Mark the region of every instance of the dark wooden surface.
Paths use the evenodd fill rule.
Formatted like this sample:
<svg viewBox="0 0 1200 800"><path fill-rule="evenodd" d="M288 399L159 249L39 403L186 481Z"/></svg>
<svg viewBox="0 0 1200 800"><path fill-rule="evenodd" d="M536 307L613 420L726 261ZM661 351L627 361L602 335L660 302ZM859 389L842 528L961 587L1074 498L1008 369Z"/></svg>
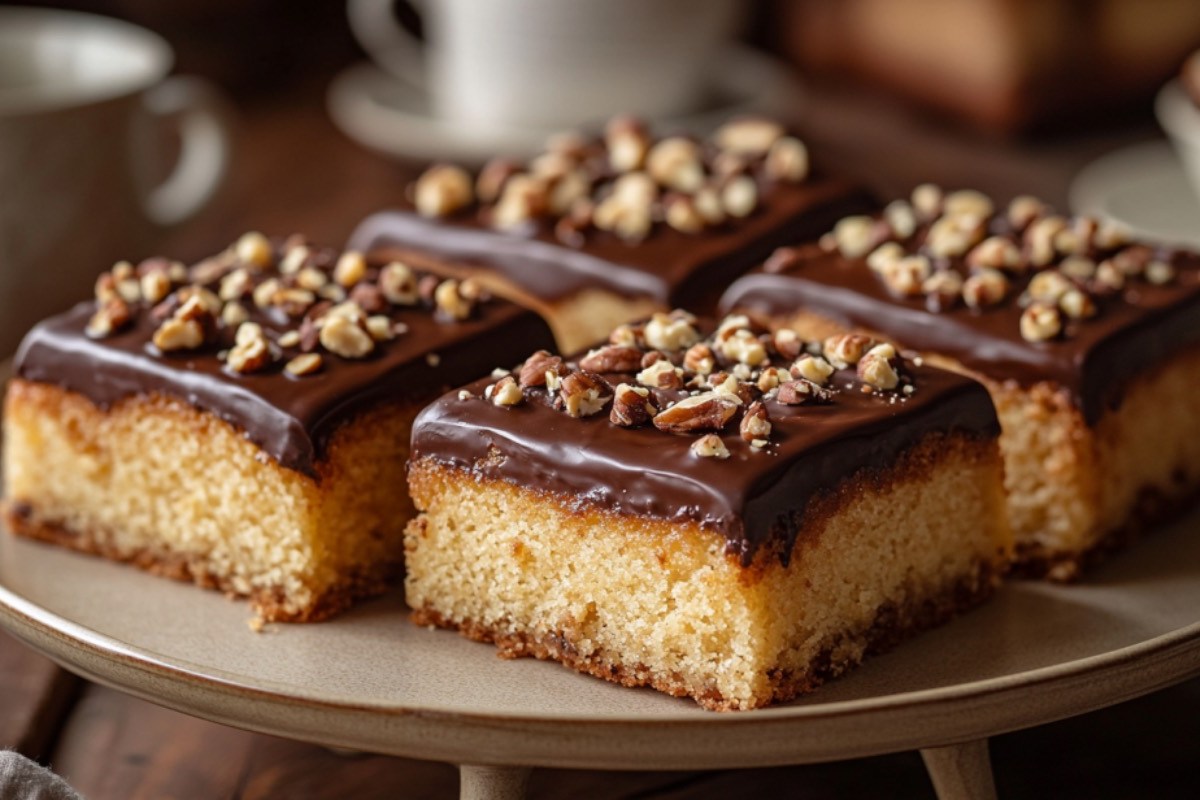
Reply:
<svg viewBox="0 0 1200 800"><path fill-rule="evenodd" d="M229 798L454 797L457 791L457 771L447 765L378 756L338 754L322 748L234 729L189 717L77 679L0 633L0 747L14 748L53 767L89 798ZM181 258L197 258L222 247L247 228L276 234L302 230L315 240L340 244L361 217L400 198L409 169L368 153L340 136L323 114L323 87L315 86L272 99L242 103L237 156L229 184L216 204L186 225L164 234L158 249ZM977 186L1003 197L1031 191L1063 206L1069 177L1087 161L1115 146L1155 135L1147 117L1115 129L1027 145L988 139L945 128L883 100L817 87L801 107L809 139L828 164L866 179L883 192L899 192L926 178L952 186ZM1195 798L1200 793L1200 681L1194 681L1120 706L992 740L992 757L1002 798ZM535 770L530 797L681 798L749 796L812 798L931 798L932 790L917 754L904 753L835 764L706 773L613 773Z"/></svg>

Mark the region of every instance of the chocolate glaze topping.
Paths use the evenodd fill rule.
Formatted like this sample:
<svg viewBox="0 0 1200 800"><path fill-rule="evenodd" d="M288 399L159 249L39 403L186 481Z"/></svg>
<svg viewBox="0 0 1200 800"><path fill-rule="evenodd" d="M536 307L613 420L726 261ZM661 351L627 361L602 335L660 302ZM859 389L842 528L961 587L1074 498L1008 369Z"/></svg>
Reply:
<svg viewBox="0 0 1200 800"><path fill-rule="evenodd" d="M564 497L581 509L597 507L620 514L645 516L677 523L695 523L725 535L728 550L748 565L760 549L767 546L787 564L809 500L854 476L866 478L891 466L899 455L932 434L961 434L985 438L997 437L999 428L991 402L982 386L966 377L907 362L902 368L914 392L866 392L853 367L833 372L825 387L835 390L830 401L791 406L780 401L779 390L756 393L772 424L766 444L755 446L739 435L739 424L751 400L716 434L730 454L727 458L703 457L692 451L700 432L674 434L649 424L623 426L610 421L610 406L590 416L570 417L544 387L525 386L520 403L502 408L484 396L496 381L487 379L445 396L423 411L414 425L413 456ZM603 374L609 393L621 383L637 384L634 372ZM660 410L686 393L652 389L650 396ZM782 363L785 373L790 360L773 355L773 363Z"/></svg>
<svg viewBox="0 0 1200 800"><path fill-rule="evenodd" d="M1046 381L1064 388L1089 424L1094 424L1106 409L1118 406L1127 384L1177 351L1200 341L1200 255L1168 249L1136 246L1146 256L1173 267L1174 278L1159 285L1140 277L1128 277L1122 291L1091 292L1087 281L1075 282L1095 302L1096 314L1088 319L1064 319L1062 333L1043 341L1028 341L1022 336L1020 320L1029 297L1023 297L1037 272L1010 275L1011 287L1002 301L990 307L970 308L961 302L933 311L926 297L902 297L893 293L861 257L847 258L837 249L809 243L774 256L767 267L736 281L721 299L720 308L785 319L804 310L849 326L877 332L920 351L946 355L988 379L1027 386ZM972 272L961 257L945 260L934 268L953 270L965 276ZM1101 263L1120 249L1091 247L1086 257ZM991 233L1020 239L1002 219L992 219ZM927 229L923 227L906 247L908 252L920 252Z"/></svg>
<svg viewBox="0 0 1200 800"><path fill-rule="evenodd" d="M800 185L780 185L764 191L761 205L750 217L689 235L666 227L655 228L646 239L631 244L608 232L596 232L577 248L556 240L552 224L542 221L504 232L488 228L477 209L444 219L427 219L410 210L381 211L362 221L350 238L348 247L417 263L430 256L462 266L498 273L526 293L552 303L593 287L626 297L650 297L664 305L710 306L720 288L784 244L819 235L841 216L870 207L869 195L838 179L820 179Z"/></svg>
<svg viewBox="0 0 1200 800"><path fill-rule="evenodd" d="M244 430L245 436L286 467L317 477L323 446L338 425L356 413L381 402L424 399L486 372L494 363L535 346L552 343L548 329L536 316L503 301L482 301L467 320L451 321L440 317L429 305L391 306L383 313L405 330L388 341L379 341L371 354L361 359L343 358L317 347L277 344L281 335L302 325L274 308L260 309L245 297L251 320L261 325L279 357L272 365L251 374L238 374L217 356L233 345L235 326L218 326L212 338L198 349L163 353L151 341L160 323L148 302L131 303L132 319L126 327L105 338L91 338L84 332L98 304L91 300L36 326L26 337L16 357L16 374L25 380L53 384L81 394L104 409L129 397L156 393L180 399L212 413ZM304 350L322 353L323 367L311 375L292 377L282 366ZM327 271L335 260L331 251L315 250L310 262ZM255 275L256 282L279 273L271 269ZM368 280L375 279L375 266L368 270Z"/></svg>
<svg viewBox="0 0 1200 800"><path fill-rule="evenodd" d="M418 262L431 256L456 268L497 273L526 295L552 303L593 287L626 297L648 297L662 304L710 308L721 288L782 244L820 234L840 216L870 208L870 197L848 182L811 173L807 147L776 121L754 118L731 119L704 141L681 136L653 138L643 122L629 118L611 119L601 139L569 134L548 142L547 151L526 163L495 158L475 176L453 165L432 165L410 188L410 204L404 210L383 212L365 220L351 237L350 247Z"/></svg>

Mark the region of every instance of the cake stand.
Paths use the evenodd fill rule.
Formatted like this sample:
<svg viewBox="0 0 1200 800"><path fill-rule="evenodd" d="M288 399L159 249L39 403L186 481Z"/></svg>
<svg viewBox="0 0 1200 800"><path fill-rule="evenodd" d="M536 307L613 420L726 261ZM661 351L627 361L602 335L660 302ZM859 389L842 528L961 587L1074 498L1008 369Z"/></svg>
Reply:
<svg viewBox="0 0 1200 800"><path fill-rule="evenodd" d="M1200 516L1195 513L1149 538L1073 587L1014 581L990 603L877 658L800 701L758 711L722 714L703 711L689 701L611 685L547 662L498 660L492 648L409 623L400 596L382 597L328 623L272 626L257 634L247 626L248 606L210 592L0 532L0 625L73 672L167 707L237 727L338 747L461 764L463 798L519 798L532 767L615 769L711 769L812 763L920 748L940 799L994 797L986 737L1075 715L1139 696L1200 673Z"/></svg>

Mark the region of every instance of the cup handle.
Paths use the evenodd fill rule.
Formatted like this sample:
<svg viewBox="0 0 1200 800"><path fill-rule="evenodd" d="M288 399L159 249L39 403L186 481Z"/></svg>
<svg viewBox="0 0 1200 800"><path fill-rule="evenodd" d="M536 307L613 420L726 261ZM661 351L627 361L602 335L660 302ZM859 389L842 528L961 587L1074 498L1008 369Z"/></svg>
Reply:
<svg viewBox="0 0 1200 800"><path fill-rule="evenodd" d="M418 88L426 87L426 74L424 54L424 43L398 24L393 14L395 0L349 0L347 7L348 22L353 35L374 61L392 74ZM419 7L419 0L408 0L411 5Z"/></svg>
<svg viewBox="0 0 1200 800"><path fill-rule="evenodd" d="M228 169L232 146L232 115L228 102L218 89L204 80L189 76L170 76L158 85L146 91L143 96L143 107L155 121L173 121L178 127L180 139L180 154L172 173L161 183L147 191L143 199L143 206L148 217L157 224L167 226L183 221L197 212L209 201L222 182Z"/></svg>

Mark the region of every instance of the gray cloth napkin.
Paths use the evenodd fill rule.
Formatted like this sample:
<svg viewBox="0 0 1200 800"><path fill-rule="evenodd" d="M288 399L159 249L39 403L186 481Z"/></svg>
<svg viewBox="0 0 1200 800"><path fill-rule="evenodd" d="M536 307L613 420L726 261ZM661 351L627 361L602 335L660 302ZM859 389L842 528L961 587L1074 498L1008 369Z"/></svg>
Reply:
<svg viewBox="0 0 1200 800"><path fill-rule="evenodd" d="M73 789L60 777L29 759L15 752L4 750L0 752L0 800L83 800L82 796Z"/></svg>

